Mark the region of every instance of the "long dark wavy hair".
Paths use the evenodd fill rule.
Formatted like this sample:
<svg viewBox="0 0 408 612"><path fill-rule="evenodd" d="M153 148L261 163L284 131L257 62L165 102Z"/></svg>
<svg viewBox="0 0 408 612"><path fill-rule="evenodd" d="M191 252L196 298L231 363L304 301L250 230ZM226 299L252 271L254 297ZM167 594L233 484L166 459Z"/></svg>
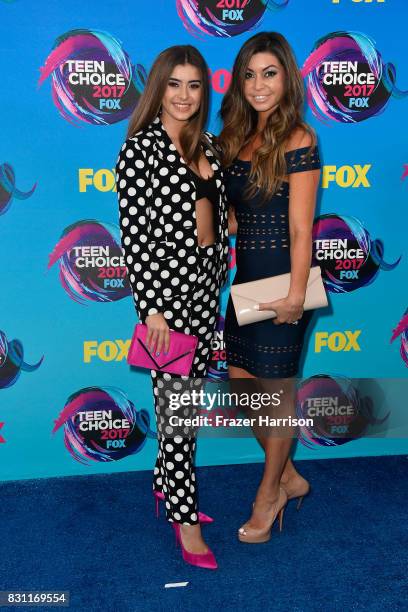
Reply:
<svg viewBox="0 0 408 612"><path fill-rule="evenodd" d="M220 114L223 121L223 128L218 140L222 150L222 160L225 167L229 166L238 155L242 148L252 140L256 133L258 114L244 97L245 75L252 56L257 53L268 52L276 56L283 67L285 75L284 93L278 107L268 118L262 134L263 141L260 147L253 153L248 187L246 194L249 198L259 191L264 199L278 190L286 174L285 147L289 138L296 128L302 128L311 135L312 141L309 154L316 143L316 138L313 131L303 120L302 116L304 100L304 92L303 81L292 50L285 37L276 32L260 32L244 43L234 62L231 84L223 99Z"/></svg>
<svg viewBox="0 0 408 612"><path fill-rule="evenodd" d="M174 69L178 65L190 64L199 70L202 87L202 94L200 107L196 114L192 116L180 134L180 143L184 158L188 164L192 162L198 164L201 152L202 132L207 121L209 105L209 74L207 65L201 53L194 47L190 45L177 45L166 49L158 55L151 69L143 92L129 122L127 137L132 137L139 131L147 127L160 112L162 102L169 79Z"/></svg>

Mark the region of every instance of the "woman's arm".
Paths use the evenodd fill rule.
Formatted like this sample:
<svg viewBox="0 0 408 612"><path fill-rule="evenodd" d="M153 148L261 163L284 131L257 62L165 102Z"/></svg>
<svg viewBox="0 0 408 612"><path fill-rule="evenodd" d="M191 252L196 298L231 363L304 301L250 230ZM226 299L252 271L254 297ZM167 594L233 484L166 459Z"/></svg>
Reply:
<svg viewBox="0 0 408 612"><path fill-rule="evenodd" d="M163 347L166 353L169 349L169 327L162 313L164 309L161 293L157 262L151 265L153 256L148 247L150 237L151 195L150 171L145 148L140 145L137 138L127 139L122 147L116 166L116 182L118 197L122 248L124 252L128 275L139 320L147 325L148 329L146 341L151 351L156 351L159 355Z"/></svg>
<svg viewBox="0 0 408 612"><path fill-rule="evenodd" d="M291 279L289 291L286 298L269 303L259 305L260 310L274 310L278 316L272 321L276 324L296 322L302 315L312 256L312 233L317 191L320 177L320 169L314 169L298 172L289 173L289 220ZM308 147L311 143L311 136L305 132L295 145L290 146L289 150L296 148Z"/></svg>
<svg viewBox="0 0 408 612"><path fill-rule="evenodd" d="M116 165L116 182L118 197L121 240L128 272L128 278L132 291L134 300L140 321L144 322L147 316L161 312L164 308L160 292L154 285L155 272L150 265L152 256L148 248L150 238L150 224L151 196L147 194L151 191L150 178L150 172L146 151L136 138L127 139L122 147Z"/></svg>
<svg viewBox="0 0 408 612"><path fill-rule="evenodd" d="M291 280L288 298L291 304L303 306L310 269L312 254L312 234L317 192L320 178L320 169L289 173L289 230L290 238ZM298 146L299 148L310 146L311 138L309 134L304 134Z"/></svg>
<svg viewBox="0 0 408 612"><path fill-rule="evenodd" d="M320 170L310 170L310 171L293 174L290 183L291 195L289 201L289 219L290 251L291 271L288 298L292 304L302 306L305 300L306 289L312 257L312 234L314 213L316 202L316 193L319 182Z"/></svg>

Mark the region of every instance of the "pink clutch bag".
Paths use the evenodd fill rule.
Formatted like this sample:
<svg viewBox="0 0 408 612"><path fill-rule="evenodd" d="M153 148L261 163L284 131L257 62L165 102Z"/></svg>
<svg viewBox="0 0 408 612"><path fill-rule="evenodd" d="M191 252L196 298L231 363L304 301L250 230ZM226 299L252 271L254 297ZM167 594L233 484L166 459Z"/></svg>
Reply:
<svg viewBox="0 0 408 612"><path fill-rule="evenodd" d="M170 344L168 354L165 354L163 349L159 355L150 352L146 342L148 327L144 324L138 323L135 328L127 358L127 362L131 365L174 374L189 376L195 352L198 342L197 336L184 334L170 329Z"/></svg>

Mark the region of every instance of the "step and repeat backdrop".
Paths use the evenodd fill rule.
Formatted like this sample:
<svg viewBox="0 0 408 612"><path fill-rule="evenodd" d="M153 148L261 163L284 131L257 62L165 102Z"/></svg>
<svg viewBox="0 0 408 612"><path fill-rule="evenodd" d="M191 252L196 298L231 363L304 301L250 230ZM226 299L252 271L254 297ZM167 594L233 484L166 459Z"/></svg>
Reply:
<svg viewBox="0 0 408 612"><path fill-rule="evenodd" d="M0 150L1 307L0 312L0 480L150 469L156 452L150 374L127 367L126 357L136 319L120 245L114 168L132 110L137 104L153 60L162 49L175 44L194 44L208 60L212 90L210 130L219 133L218 109L230 82L233 60L242 43L257 31L270 30L282 32L292 45L303 74L306 94L306 119L317 131L323 166L314 233L314 259L321 267L331 306L314 317L305 351L298 408L305 415L321 417L316 431L301 427L294 458L305 459L408 452L402 429L408 364L407 231L408 156L406 149L406 125L408 78L406 35L407 6L405 0L237 0L68 1L41 5L33 0L0 0L0 24L2 108ZM201 439L197 464L212 465L262 460L260 449L252 438ZM214 339L210 375L215 380L226 380L223 321L228 289L222 294L222 311ZM235 251L232 239L230 253L231 280L234 273Z"/></svg>

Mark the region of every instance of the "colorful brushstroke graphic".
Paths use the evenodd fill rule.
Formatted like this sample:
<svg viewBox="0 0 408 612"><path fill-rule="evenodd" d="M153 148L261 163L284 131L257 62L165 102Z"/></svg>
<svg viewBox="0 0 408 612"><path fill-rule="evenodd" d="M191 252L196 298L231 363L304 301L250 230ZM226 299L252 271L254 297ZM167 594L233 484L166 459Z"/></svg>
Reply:
<svg viewBox="0 0 408 612"><path fill-rule="evenodd" d="M219 37L233 37L249 31L259 26L266 10L279 10L285 8L290 0L232 0L187 0L176 0L176 7L178 15L187 31L195 37L200 38L204 35Z"/></svg>
<svg viewBox="0 0 408 612"><path fill-rule="evenodd" d="M88 387L79 390L69 396L63 409L56 420L52 432L54 433L64 426L64 443L71 456L77 461L85 465L89 465L91 461L102 462L117 461L142 450L148 437L156 439L156 433L150 429L150 416L146 410L137 411L134 405L120 389L113 387Z"/></svg>
<svg viewBox="0 0 408 612"><path fill-rule="evenodd" d="M221 381L226 381L228 378L228 371L224 338L224 325L225 321L223 316L220 315L218 319L216 328L212 342L211 351L211 356L208 371L208 378L212 380Z"/></svg>
<svg viewBox="0 0 408 612"><path fill-rule="evenodd" d="M299 419L313 419L313 426L303 426L299 427L298 439L308 448L315 448L321 446L338 446L362 437L370 426L381 426L389 419L390 412L380 419L375 416L376 409L372 398L367 396L362 397L352 380L339 376L317 375L303 381L299 386L297 394L296 414Z"/></svg>
<svg viewBox="0 0 408 612"><path fill-rule="evenodd" d="M331 120L344 123L352 123L359 122L378 115L384 111L391 96L395 98L405 97L408 92L400 90L396 87L396 69L392 63L384 63L379 52L376 50L374 41L362 32L339 31L326 35L317 41L312 52L303 65L302 76L306 79L307 101L314 115L321 121Z"/></svg>
<svg viewBox="0 0 408 612"><path fill-rule="evenodd" d="M400 321L396 327L393 331L392 336L390 342L394 342L399 336L400 340L400 354L406 366L408 367L408 308L404 314Z"/></svg>
<svg viewBox="0 0 408 612"><path fill-rule="evenodd" d="M8 341L6 334L0 330L0 389L8 388L15 384L20 375L21 371L28 372L32 372L38 369L43 362L44 356L35 364L31 365L24 361L24 350L22 342L20 340L16 339Z"/></svg>
<svg viewBox="0 0 408 612"><path fill-rule="evenodd" d="M9 163L0 164L0 215L5 214L10 207L13 198L24 200L30 197L36 189L37 183L27 192L23 192L16 187L15 173L12 167Z"/></svg>
<svg viewBox="0 0 408 612"><path fill-rule="evenodd" d="M373 283L380 270L387 271L393 270L400 263L401 255L394 263L387 263L384 259L384 245L381 239L372 240L368 232L360 221L354 217L334 214L326 214L317 218L314 224L313 231L314 248L313 253L313 265L320 265L322 272L322 276L326 289L333 293L342 293L351 292Z"/></svg>
<svg viewBox="0 0 408 612"><path fill-rule="evenodd" d="M95 125L110 125L128 118L132 112L144 87L147 77L144 67L140 64L133 66L129 57L118 40L109 33L97 30L79 29L70 31L58 37L51 52L40 71L39 85L42 85L47 78L51 78L52 99L62 117L77 127L83 122Z"/></svg>
<svg viewBox="0 0 408 612"><path fill-rule="evenodd" d="M110 302L119 300L131 294L130 288L127 280L127 272L120 243L120 233L118 227L108 223L103 223L92 219L79 221L64 229L60 238L49 258L48 269L58 262L59 266L59 277L62 286L72 300L81 304L85 304L89 301L98 302Z"/></svg>

